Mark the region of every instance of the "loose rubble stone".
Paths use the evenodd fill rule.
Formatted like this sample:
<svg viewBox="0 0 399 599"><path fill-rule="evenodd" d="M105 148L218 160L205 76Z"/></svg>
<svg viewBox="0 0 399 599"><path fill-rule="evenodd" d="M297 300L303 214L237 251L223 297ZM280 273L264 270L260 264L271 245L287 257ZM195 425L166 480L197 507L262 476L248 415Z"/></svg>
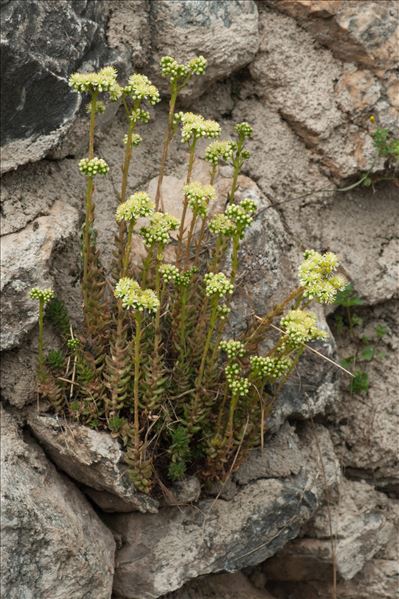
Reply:
<svg viewBox="0 0 399 599"><path fill-rule="evenodd" d="M31 412L27 417L29 426L35 436L56 465L73 479L83 484L91 498L105 511L125 511L157 512L157 502L148 496L137 492L128 477L127 469L123 462L123 453L117 440L112 438L110 434L93 430L87 427L55 417Z"/></svg>
<svg viewBox="0 0 399 599"><path fill-rule="evenodd" d="M1 497L2 551L2 594L9 599L64 599L66 595L70 599L110 599L113 580L115 544L111 534L78 489L47 460L43 452L31 438L22 436L13 417L2 409L1 441L2 447L2 493Z"/></svg>

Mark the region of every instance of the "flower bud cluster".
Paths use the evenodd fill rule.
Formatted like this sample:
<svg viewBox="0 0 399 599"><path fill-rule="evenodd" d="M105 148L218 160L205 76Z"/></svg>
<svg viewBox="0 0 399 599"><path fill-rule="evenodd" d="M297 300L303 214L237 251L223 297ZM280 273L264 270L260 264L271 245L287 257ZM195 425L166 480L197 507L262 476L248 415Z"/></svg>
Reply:
<svg viewBox="0 0 399 599"><path fill-rule="evenodd" d="M115 68L111 66L102 68L99 72L83 73L75 73L70 76L69 81L70 87L76 91L82 93L99 93L108 92L112 101L119 98L121 94L121 89L116 80L117 72Z"/></svg>
<svg viewBox="0 0 399 599"><path fill-rule="evenodd" d="M217 314L220 319L221 320L225 320L228 315L230 314L231 310L232 309L225 304L222 304L217 306Z"/></svg>
<svg viewBox="0 0 399 599"><path fill-rule="evenodd" d="M236 231L236 227L234 222L223 213L219 213L213 217L209 223L209 230L215 235L228 238L233 236Z"/></svg>
<svg viewBox="0 0 399 599"><path fill-rule="evenodd" d="M230 219L235 225L235 234L242 238L246 229L250 226L253 221L253 215L256 210L256 206L253 200L248 198L243 200L238 204L231 204L226 208L225 213L226 217Z"/></svg>
<svg viewBox="0 0 399 599"><path fill-rule="evenodd" d="M75 338L69 338L67 341L67 347L72 351L76 351L80 345L80 343L79 339Z"/></svg>
<svg viewBox="0 0 399 599"><path fill-rule="evenodd" d="M253 127L246 122L242 122L237 124L236 124L234 128L236 133L238 134L238 136L244 139L249 138L251 138L253 134Z"/></svg>
<svg viewBox="0 0 399 599"><path fill-rule="evenodd" d="M161 72L162 76L170 80L170 82L184 83L185 79L186 81L193 75L201 75L205 72L207 64L206 59L202 56L192 58L186 65L179 63L173 58L169 56L163 56L160 61Z"/></svg>
<svg viewBox="0 0 399 599"><path fill-rule="evenodd" d="M163 279L165 283L173 282L176 286L188 288L190 284L194 273L198 270L195 266L184 272L180 271L175 265L169 264L163 264L160 268L160 272Z"/></svg>
<svg viewBox="0 0 399 599"><path fill-rule="evenodd" d="M142 290L138 282L128 277L125 277L120 279L115 288L114 293L116 298L121 299L123 307L127 309L131 309L135 311L142 312L146 311L150 313L155 313L159 307L160 303L154 291L150 289Z"/></svg>
<svg viewBox="0 0 399 599"><path fill-rule="evenodd" d="M48 303L49 301L55 297L55 293L52 289L48 288L46 289L42 289L35 287L30 290L29 295L31 299L35 299L44 302L44 304Z"/></svg>
<svg viewBox="0 0 399 599"><path fill-rule="evenodd" d="M154 105L160 101L160 96L158 90L145 75L139 74L134 74L129 77L127 85L123 89L124 94L130 96L135 101L141 101L139 102L147 101L150 105Z"/></svg>
<svg viewBox="0 0 399 599"><path fill-rule="evenodd" d="M233 146L231 141L215 141L210 144L206 149L205 156L205 160L215 166L222 161L228 162L233 156Z"/></svg>
<svg viewBox="0 0 399 599"><path fill-rule="evenodd" d="M242 342L235 340L229 340L227 341L221 341L219 345L220 349L226 353L229 360L238 358L242 358L245 354L245 350L244 345Z"/></svg>
<svg viewBox="0 0 399 599"><path fill-rule="evenodd" d="M304 295L310 299L315 299L321 303L334 303L337 292L345 288L347 283L343 277L336 274L336 270L339 265L337 256L333 252L328 252L323 255L313 250L306 250L304 253L304 260L299 269L299 278L301 285L305 288Z"/></svg>
<svg viewBox="0 0 399 599"><path fill-rule="evenodd" d="M230 281L225 274L220 272L221 273L209 273L205 274L204 278L205 284L205 292L208 297L215 298L221 298L232 294L234 289L233 285Z"/></svg>
<svg viewBox="0 0 399 599"><path fill-rule="evenodd" d="M132 195L124 202L119 205L116 212L116 221L119 222L123 220L128 222L135 221L139 218L149 216L153 213L154 205L147 193L143 192L137 192Z"/></svg>
<svg viewBox="0 0 399 599"><path fill-rule="evenodd" d="M87 158L81 159L79 163L79 169L81 173L89 177L92 177L98 174L102 175L106 175L109 171L109 167L105 160L101 158L95 157L91 159Z"/></svg>
<svg viewBox="0 0 399 599"><path fill-rule="evenodd" d="M216 121L210 120L206 120L203 116L189 112L186 113L182 112L177 112L174 118L174 123L176 124L180 123L182 126L181 138L183 143L188 143L191 141L202 138L217 138L221 133L221 127Z"/></svg>
<svg viewBox="0 0 399 599"><path fill-rule="evenodd" d="M250 383L248 379L240 376L240 366L236 363L232 363L227 365L225 369L225 373L228 385L233 394L233 395L237 395L242 397L247 395L250 389Z"/></svg>
<svg viewBox="0 0 399 599"><path fill-rule="evenodd" d="M313 340L324 339L327 337L327 333L321 330L317 327L315 314L305 310L296 309L288 312L280 321L281 326L285 333L281 347L282 351L287 348L297 349L301 347L306 343Z"/></svg>
<svg viewBox="0 0 399 599"><path fill-rule="evenodd" d="M179 222L176 218L168 214L160 212L154 212L151 217L149 225L141 228L140 233L144 240L146 247L151 247L157 244L163 246L170 242L170 232L177 229Z"/></svg>
<svg viewBox="0 0 399 599"><path fill-rule="evenodd" d="M188 200L189 205L196 216L205 217L207 213L207 208L209 201L212 201L216 199L216 195L215 188L210 185L203 185L198 182L193 182L184 186L184 193Z"/></svg>
<svg viewBox="0 0 399 599"><path fill-rule="evenodd" d="M142 137L138 134L132 134L131 137L131 147L135 147L139 145L142 141ZM129 135L125 134L123 140L124 144L127 145L128 141L128 136Z"/></svg>
<svg viewBox="0 0 399 599"><path fill-rule="evenodd" d="M143 109L139 108L132 110L129 115L129 119L133 124L140 123L147 124L150 120L150 113L147 111Z"/></svg>
<svg viewBox="0 0 399 599"><path fill-rule="evenodd" d="M292 360L288 357L284 356L277 358L266 356L266 357L254 355L256 356L251 356L250 360L251 372L256 376L262 378L268 378L272 380L275 380L286 374L292 366Z"/></svg>
<svg viewBox="0 0 399 599"><path fill-rule="evenodd" d="M105 111L105 104L101 101L97 100L95 107L95 113L104 113ZM92 111L92 105L90 101L86 106L86 111L89 115Z"/></svg>

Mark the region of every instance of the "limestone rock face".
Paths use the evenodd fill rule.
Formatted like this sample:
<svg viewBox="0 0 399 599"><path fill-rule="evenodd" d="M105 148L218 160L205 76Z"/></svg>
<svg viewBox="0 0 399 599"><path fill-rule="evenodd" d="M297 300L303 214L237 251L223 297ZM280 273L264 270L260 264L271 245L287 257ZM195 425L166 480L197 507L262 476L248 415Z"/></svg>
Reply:
<svg viewBox="0 0 399 599"><path fill-rule="evenodd" d="M62 599L67 596L71 599L111 599L115 544L111 534L98 517L80 491L48 461L40 448L28 437L24 438L19 431L15 420L2 409L1 437L2 441L2 489L1 493L2 557L2 595L10 599L27 599L39 597L45 599Z"/></svg>
<svg viewBox="0 0 399 599"><path fill-rule="evenodd" d="M123 463L123 453L117 440L112 438L108 433L96 431L89 428L75 423L65 422L55 417L43 415L32 412L28 415L28 424L34 435L45 449L53 462L63 471L75 480L84 484L87 492L96 503L106 511L130 511L153 512L157 511L157 502L149 497L137 492L127 476L126 467Z"/></svg>
<svg viewBox="0 0 399 599"><path fill-rule="evenodd" d="M205 76L194 82L189 94L199 95L210 83L218 79L224 79L232 73L248 64L253 58L258 48L258 12L256 3L252 0L237 0L221 3L217 0L210 0L206 2L186 2L182 0L158 0L152 3L151 14L151 23L154 33L152 40L153 54L151 58L154 68L158 69L160 57L164 55L178 56L181 63L201 53L208 61L208 67ZM159 76L154 74L162 89L167 89Z"/></svg>

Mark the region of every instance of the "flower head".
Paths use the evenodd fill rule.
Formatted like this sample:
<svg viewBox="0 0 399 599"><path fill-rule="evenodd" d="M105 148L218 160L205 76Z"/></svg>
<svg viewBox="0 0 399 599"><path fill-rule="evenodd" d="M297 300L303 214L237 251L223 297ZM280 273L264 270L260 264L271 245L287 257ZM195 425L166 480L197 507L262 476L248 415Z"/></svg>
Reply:
<svg viewBox="0 0 399 599"><path fill-rule="evenodd" d="M213 165L216 165L224 160L226 162L233 157L233 146L231 141L218 141L220 140L213 142L206 148L205 156L205 160L209 162Z"/></svg>
<svg viewBox="0 0 399 599"><path fill-rule="evenodd" d="M241 238L243 237L246 229L250 226L253 221L253 215L256 210L256 205L254 201L248 198L243 200L238 204L230 204L226 209L225 213L226 217L232 221L235 225L235 233Z"/></svg>
<svg viewBox="0 0 399 599"><path fill-rule="evenodd" d="M141 108L137 108L132 110L129 115L129 119L133 124L140 123L147 124L150 120L150 114L148 111Z"/></svg>
<svg viewBox="0 0 399 599"><path fill-rule="evenodd" d="M139 102L147 101L150 105L154 105L160 101L160 97L158 89L150 82L147 76L140 74L134 74L129 77L127 85L123 89L123 93L129 96L135 101L141 101Z"/></svg>
<svg viewBox="0 0 399 599"><path fill-rule="evenodd" d="M193 182L184 186L184 191L185 195L188 199L189 206L192 208L194 214L202 217L206 216L208 203L216 199L216 193L214 187L210 185L203 185L198 182Z"/></svg>
<svg viewBox="0 0 399 599"><path fill-rule="evenodd" d="M142 141L142 137L138 134L134 133L131 136L131 146L134 147L138 146ZM128 141L128 136L129 135L125 134L123 140L124 144L127 145Z"/></svg>
<svg viewBox="0 0 399 599"><path fill-rule="evenodd" d="M283 340L283 349L287 346L293 349L298 348L313 340L324 339L327 337L327 333L318 328L316 322L316 316L311 312L304 310L296 309L288 312L280 321L281 326L285 333Z"/></svg>
<svg viewBox="0 0 399 599"><path fill-rule="evenodd" d="M243 139L252 137L253 131L253 129L251 125L250 125L246 122L243 122L236 124L234 128L239 137L243 138Z"/></svg>
<svg viewBox="0 0 399 599"><path fill-rule="evenodd" d="M102 175L106 175L109 171L109 167L105 160L101 158L95 157L91 159L87 158L81 159L79 163L79 169L81 173L89 177L92 177L98 174Z"/></svg>
<svg viewBox="0 0 399 599"><path fill-rule="evenodd" d="M234 221L228 217L227 217L225 213L220 213L215 215L209 223L209 228L211 232L215 235L225 237L232 237L236 231L236 227Z"/></svg>
<svg viewBox="0 0 399 599"><path fill-rule="evenodd" d="M163 264L160 268L160 272L163 279L165 283L173 282L176 286L181 287L189 287L193 275L197 270L196 266L184 272L179 270L175 265L171 264Z"/></svg>
<svg viewBox="0 0 399 599"><path fill-rule="evenodd" d="M328 252L323 255L313 250L306 250L304 253L304 260L299 269L299 278L301 285L305 288L304 295L310 299L315 299L321 303L334 303L337 292L345 288L347 283L344 278L336 274L336 270L339 265L337 256L333 252Z"/></svg>
<svg viewBox="0 0 399 599"><path fill-rule="evenodd" d="M140 233L144 240L146 247L150 247L156 244L160 244L162 246L170 242L170 232L177 229L179 222L176 218L168 214L160 212L154 212L151 217L149 225L141 228Z"/></svg>
<svg viewBox="0 0 399 599"><path fill-rule="evenodd" d="M55 293L52 289L48 288L46 289L42 289L35 287L30 290L29 295L31 299L35 299L41 301L45 304L55 297Z"/></svg>
<svg viewBox="0 0 399 599"><path fill-rule="evenodd" d="M67 341L67 347L72 351L76 351L80 345L80 343L79 339L70 337Z"/></svg>
<svg viewBox="0 0 399 599"><path fill-rule="evenodd" d="M111 100L115 100L119 98L121 94L121 89L116 80L117 72L115 68L111 66L107 66L97 72L83 73L75 73L70 76L69 81L70 87L76 91L82 93L97 93L108 92Z"/></svg>
<svg viewBox="0 0 399 599"><path fill-rule="evenodd" d="M119 205L116 212L116 218L117 222L123 221L135 221L140 217L146 217L152 215L154 208L154 204L146 192L137 192L132 195L124 202Z"/></svg>
<svg viewBox="0 0 399 599"><path fill-rule="evenodd" d="M242 342L235 340L230 340L226 341L221 341L219 345L221 351L223 351L226 353L229 360L238 358L242 358L245 354L245 350L244 345Z"/></svg>
<svg viewBox="0 0 399 599"><path fill-rule="evenodd" d="M251 372L256 376L262 378L267 378L271 380L275 380L286 374L292 366L292 361L289 357L283 356L279 357L259 356L255 355L250 357Z"/></svg>
<svg viewBox="0 0 399 599"><path fill-rule="evenodd" d="M220 126L216 121L210 120L206 120L203 116L189 112L186 113L180 112L175 115L174 120L175 124L180 123L182 127L181 138L183 143L188 143L194 140L202 138L215 138L219 136L221 132Z"/></svg>
<svg viewBox="0 0 399 599"><path fill-rule="evenodd" d="M204 278L205 284L205 292L208 297L213 298L220 298L233 294L234 286L226 276L225 274L220 272L221 273L209 273L205 274Z"/></svg>
<svg viewBox="0 0 399 599"><path fill-rule="evenodd" d="M172 56L163 56L160 61L161 72L162 76L170 80L171 83L183 84L189 80L192 75L203 75L206 69L207 61L203 56L194 57L186 64L178 63Z"/></svg>
<svg viewBox="0 0 399 599"><path fill-rule="evenodd" d="M116 298L121 299L123 307L127 309L131 309L134 311L154 313L156 312L160 304L155 292L150 289L142 290L138 282L128 277L125 277L120 279L115 288L114 293Z"/></svg>

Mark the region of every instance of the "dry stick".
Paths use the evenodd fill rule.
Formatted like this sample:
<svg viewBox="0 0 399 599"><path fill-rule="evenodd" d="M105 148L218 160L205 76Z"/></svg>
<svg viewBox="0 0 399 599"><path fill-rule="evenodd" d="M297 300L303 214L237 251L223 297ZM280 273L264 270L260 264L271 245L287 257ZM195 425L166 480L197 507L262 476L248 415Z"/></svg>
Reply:
<svg viewBox="0 0 399 599"><path fill-rule="evenodd" d="M304 348L314 353L335 366L353 378L355 375L343 367L338 363L329 358L320 352L309 346L310 345L304 344ZM283 334L285 334L285 331L284 331L278 327L272 324L270 324L271 327ZM255 317L258 318L260 317Z"/></svg>
<svg viewBox="0 0 399 599"><path fill-rule="evenodd" d="M329 498L327 495L326 500L327 514L329 526L330 540L331 544L332 570L332 579L333 583L332 590L332 599L337 599L337 579L336 556L336 540L335 536L333 532L332 517ZM322 473L323 481L326 490L326 494L328 495L327 480L326 472L323 459L321 449L317 437L314 430L314 422L311 417L311 423L312 425L311 430L318 454L319 459Z"/></svg>

